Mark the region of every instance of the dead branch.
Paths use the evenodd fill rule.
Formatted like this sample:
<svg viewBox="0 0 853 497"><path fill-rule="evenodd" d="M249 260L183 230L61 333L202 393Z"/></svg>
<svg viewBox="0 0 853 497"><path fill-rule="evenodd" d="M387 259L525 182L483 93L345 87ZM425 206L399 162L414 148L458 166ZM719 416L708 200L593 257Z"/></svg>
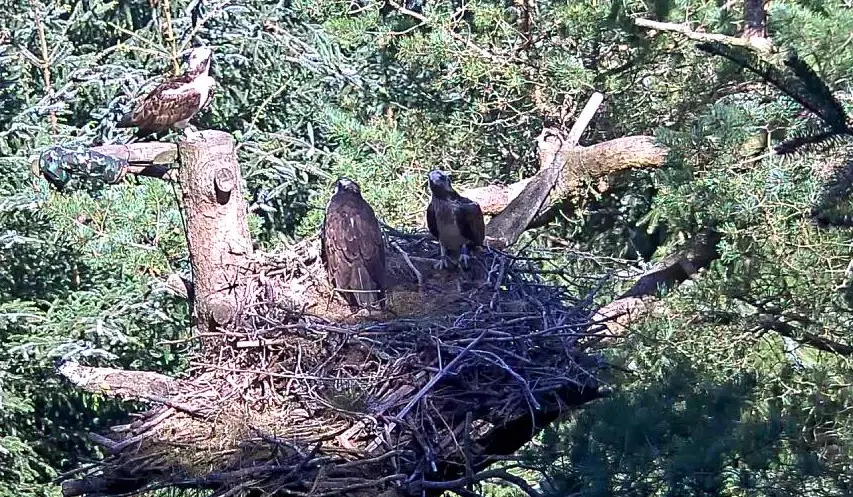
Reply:
<svg viewBox="0 0 853 497"><path fill-rule="evenodd" d="M549 212L560 203L579 193L583 179L597 179L623 170L660 167L665 161L669 150L650 136L633 136L612 140L587 147L576 147L567 155L565 164L570 164L574 167L564 167L561 175L541 210L543 214L536 218L528 228L542 225ZM525 188L533 178L528 178L509 185L493 185L463 190L461 194L478 202L486 215L496 215L506 208ZM555 157L560 148L559 130L545 129L540 137L540 164L550 164L549 158Z"/></svg>
<svg viewBox="0 0 853 497"><path fill-rule="evenodd" d="M176 145L171 143L159 142L140 142L125 144L106 145L92 148L92 149L102 154L112 156L123 160L134 166L168 166L176 163L178 156L178 149Z"/></svg>
<svg viewBox="0 0 853 497"><path fill-rule="evenodd" d="M652 312L661 292L695 276L700 269L706 268L719 257L716 247L722 236L714 228L708 228L693 239L684 250L672 254L664 258L651 270L643 274L631 288L616 299L596 312L592 321L600 324L594 332L605 332L609 335L622 336L629 325L638 321Z"/></svg>
<svg viewBox="0 0 853 497"><path fill-rule="evenodd" d="M703 42L715 42L733 46L737 46L747 48L756 52L763 53L771 52L774 48L770 39L762 37L756 36L733 37L714 33L709 33L694 31L688 24L680 24L661 22L646 19L638 18L633 21L637 26L659 31L666 31L678 33L691 40Z"/></svg>
<svg viewBox="0 0 853 497"><path fill-rule="evenodd" d="M230 134L219 131L204 131L192 141L184 140L180 143L181 168L180 177L186 214L188 247L192 255L194 306L197 322L197 332L202 334L229 323L245 303L243 292L244 279L253 250L248 228L247 206L243 193L243 180L236 156L234 140Z"/></svg>
<svg viewBox="0 0 853 497"><path fill-rule="evenodd" d="M148 371L133 371L111 368L88 367L72 361L67 361L58 366L57 371L80 389L93 393L126 399L147 400L167 398L195 389L191 384L162 374Z"/></svg>
<svg viewBox="0 0 853 497"><path fill-rule="evenodd" d="M106 145L92 148L93 151L109 156L114 157L127 163L126 173L158 178L170 181L176 179L177 171L172 166L177 162L178 154L178 149L175 144L162 142L138 142L129 144L115 145Z"/></svg>
<svg viewBox="0 0 853 497"><path fill-rule="evenodd" d="M533 219L541 214L543 205L558 182L564 169L576 170L575 164L571 162L570 152L576 147L581 136L605 97L597 92L592 95L567 136L563 136L559 131L544 129L537 140L540 154L540 170L527 183L518 195L487 224L486 233L492 244L501 247L511 246L528 227ZM546 140L548 130L552 133L558 144L555 151Z"/></svg>

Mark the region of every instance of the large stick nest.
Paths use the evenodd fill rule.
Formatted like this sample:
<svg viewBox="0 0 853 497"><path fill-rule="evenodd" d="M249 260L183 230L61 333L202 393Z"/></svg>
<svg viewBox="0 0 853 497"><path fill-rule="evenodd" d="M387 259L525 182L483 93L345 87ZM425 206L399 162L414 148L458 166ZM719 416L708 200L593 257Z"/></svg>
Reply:
<svg viewBox="0 0 853 497"><path fill-rule="evenodd" d="M191 392L173 393L170 400L103 441L111 453L82 480L67 482L66 495L123 493L167 487L213 489L216 495L265 494L318 496L441 493L442 489L462 488L477 480L474 474L528 442L537 430L575 406L598 397L597 361L580 350L590 314L590 301L573 298L567 288L544 281L537 261L488 250L476 255L467 271L433 269L438 246L429 236L394 233L389 236L390 306L385 315L355 315L337 298L332 298L319 256L317 239L307 240L254 262L246 277L251 298L232 327L214 336L217 346L208 348L195 360ZM402 251L424 278L420 286Z"/></svg>

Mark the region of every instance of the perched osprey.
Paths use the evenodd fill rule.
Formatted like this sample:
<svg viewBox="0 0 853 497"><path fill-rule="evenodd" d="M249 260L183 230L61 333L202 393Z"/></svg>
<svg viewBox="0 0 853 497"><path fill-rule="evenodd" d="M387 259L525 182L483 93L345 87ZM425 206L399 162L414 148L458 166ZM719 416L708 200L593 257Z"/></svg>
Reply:
<svg viewBox="0 0 853 497"><path fill-rule="evenodd" d="M433 236L439 240L441 249L441 257L435 267L439 269L449 266L448 253L457 254L459 261L463 266L467 266L468 257L468 250L483 245L485 237L485 228L484 217L479 204L467 198L461 196L453 189L449 175L439 170L434 170L429 173L429 185L432 197L426 211L428 227Z"/></svg>
<svg viewBox="0 0 853 497"><path fill-rule="evenodd" d="M142 100L133 111L125 114L115 127L122 128L137 127L136 138L143 138L149 135L165 131L172 127L183 130L185 136L189 137L192 130L188 130L189 122L199 111L207 107L212 100L216 81L208 74L212 60L212 52L209 48L199 47L191 49L186 58L189 67L182 75L169 80L159 85Z"/></svg>
<svg viewBox="0 0 853 497"><path fill-rule="evenodd" d="M348 303L354 307L372 307L376 304L385 309L386 253L384 240L379 223L371 206L362 198L358 184L348 178L340 178L336 183L336 189L327 206L321 234L321 257L333 286L341 292Z"/></svg>

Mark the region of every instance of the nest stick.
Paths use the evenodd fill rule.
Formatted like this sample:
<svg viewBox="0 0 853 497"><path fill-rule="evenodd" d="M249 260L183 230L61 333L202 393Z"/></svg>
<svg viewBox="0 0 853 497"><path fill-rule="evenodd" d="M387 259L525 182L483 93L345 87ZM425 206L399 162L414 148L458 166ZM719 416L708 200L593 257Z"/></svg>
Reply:
<svg viewBox="0 0 853 497"><path fill-rule="evenodd" d="M435 384L461 360L473 347L479 343L489 330L484 330L478 337L467 346L449 363L434 376L407 404L395 418L400 422L412 408Z"/></svg>
<svg viewBox="0 0 853 497"><path fill-rule="evenodd" d="M408 255L396 242L392 242L391 244L402 256L408 266L412 271L415 275L418 281L418 286L423 288L423 278L422 274L414 265Z"/></svg>

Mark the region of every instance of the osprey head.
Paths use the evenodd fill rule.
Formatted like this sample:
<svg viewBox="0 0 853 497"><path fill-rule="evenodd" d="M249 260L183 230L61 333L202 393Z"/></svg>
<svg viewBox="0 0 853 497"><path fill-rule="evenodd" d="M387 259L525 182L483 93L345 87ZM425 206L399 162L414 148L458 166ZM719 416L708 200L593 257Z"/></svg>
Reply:
<svg viewBox="0 0 853 497"><path fill-rule="evenodd" d="M360 188L358 184L354 181L350 179L345 177L340 177L336 183L335 194L344 191L360 195Z"/></svg>
<svg viewBox="0 0 853 497"><path fill-rule="evenodd" d="M453 191L451 184L451 178L447 173L441 170L434 170L429 173L429 186L432 193L439 197L443 197Z"/></svg>
<svg viewBox="0 0 853 497"><path fill-rule="evenodd" d="M208 74L212 60L212 49L205 47L197 47L187 51L184 55L184 59L188 66L188 73L195 75Z"/></svg>

